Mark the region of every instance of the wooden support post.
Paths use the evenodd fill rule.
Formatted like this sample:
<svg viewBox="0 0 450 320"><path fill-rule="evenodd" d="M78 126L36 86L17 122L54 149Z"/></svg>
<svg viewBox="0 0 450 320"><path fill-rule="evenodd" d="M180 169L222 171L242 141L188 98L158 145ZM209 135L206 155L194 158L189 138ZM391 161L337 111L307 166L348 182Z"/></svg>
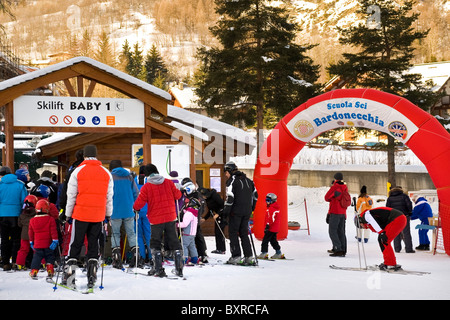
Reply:
<svg viewBox="0 0 450 320"><path fill-rule="evenodd" d="M5 136L6 152L5 161L3 161L4 165L10 167L13 173L14 171L14 123L13 106L13 102L9 102L5 107Z"/></svg>
<svg viewBox="0 0 450 320"><path fill-rule="evenodd" d="M143 164L151 163L151 138L152 140L151 133L151 126L145 120L145 130L143 134L142 133L143 154ZM144 104L144 115L145 119L150 119L151 115L151 108L148 104Z"/></svg>

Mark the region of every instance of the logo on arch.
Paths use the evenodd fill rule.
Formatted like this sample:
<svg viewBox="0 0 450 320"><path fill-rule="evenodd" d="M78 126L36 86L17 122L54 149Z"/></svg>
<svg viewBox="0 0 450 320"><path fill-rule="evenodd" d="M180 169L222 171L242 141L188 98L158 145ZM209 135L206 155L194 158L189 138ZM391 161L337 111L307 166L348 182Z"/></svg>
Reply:
<svg viewBox="0 0 450 320"><path fill-rule="evenodd" d="M388 126L389 133L398 140L404 140L406 139L408 135L408 131L406 125L403 123L399 121L392 121Z"/></svg>
<svg viewBox="0 0 450 320"><path fill-rule="evenodd" d="M314 127L313 126L309 121L305 120L300 120L296 122L294 126L294 131L295 135L299 138L306 138L312 135L314 131Z"/></svg>

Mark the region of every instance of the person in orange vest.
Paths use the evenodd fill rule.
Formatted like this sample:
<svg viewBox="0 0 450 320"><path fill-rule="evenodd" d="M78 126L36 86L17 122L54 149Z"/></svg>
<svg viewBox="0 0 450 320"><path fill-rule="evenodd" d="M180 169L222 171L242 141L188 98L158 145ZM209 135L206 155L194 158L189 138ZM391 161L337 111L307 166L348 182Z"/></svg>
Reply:
<svg viewBox="0 0 450 320"><path fill-rule="evenodd" d="M88 248L86 256L87 262L87 269L88 287L92 288L95 283L98 266L99 250L99 239L105 219L109 220L112 214L113 200L113 179L111 174L106 168L102 166L102 162L97 159L97 149L95 145L86 145L84 148L84 160L72 173L68 182L67 193L67 201L65 213L67 219L73 219L72 226L72 235L66 264L62 281L62 284L71 287L75 287L75 271L84 240L86 235L88 242Z"/></svg>

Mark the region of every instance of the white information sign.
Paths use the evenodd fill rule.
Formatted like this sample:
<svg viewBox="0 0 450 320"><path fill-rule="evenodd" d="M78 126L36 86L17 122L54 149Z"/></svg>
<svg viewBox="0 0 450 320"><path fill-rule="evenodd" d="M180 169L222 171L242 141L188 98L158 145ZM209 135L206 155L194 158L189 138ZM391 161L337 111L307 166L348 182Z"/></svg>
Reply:
<svg viewBox="0 0 450 320"><path fill-rule="evenodd" d="M402 142L407 142L410 138L418 129L416 125L401 113L393 108L378 102L366 99L350 98L338 98L320 102L307 108L299 113L288 122L286 126L296 139L306 142L308 142L321 133L333 129L343 127L363 127L376 130L387 133Z"/></svg>
<svg viewBox="0 0 450 320"><path fill-rule="evenodd" d="M30 96L24 95L14 100L14 126L62 127L117 128L145 128L144 109L144 104L141 100L133 99L103 98L81 97Z"/></svg>

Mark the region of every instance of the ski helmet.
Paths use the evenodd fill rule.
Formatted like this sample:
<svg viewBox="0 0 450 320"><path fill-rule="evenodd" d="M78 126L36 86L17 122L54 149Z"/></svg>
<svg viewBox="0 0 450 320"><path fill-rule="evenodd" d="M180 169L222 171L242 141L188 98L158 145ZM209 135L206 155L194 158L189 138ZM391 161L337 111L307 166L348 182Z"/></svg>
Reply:
<svg viewBox="0 0 450 320"><path fill-rule="evenodd" d="M50 210L50 204L47 200L43 199L42 199L38 201L36 205L36 212L41 212L46 213L48 214Z"/></svg>
<svg viewBox="0 0 450 320"><path fill-rule="evenodd" d="M224 172L229 172L230 174L235 171L237 170L237 166L236 165L233 161L231 161L227 162L224 166Z"/></svg>
<svg viewBox="0 0 450 320"><path fill-rule="evenodd" d="M39 196L44 198L48 198L50 194L50 188L47 186L43 184L42 184L37 187L37 188L33 193L34 195Z"/></svg>
<svg viewBox="0 0 450 320"><path fill-rule="evenodd" d="M33 195L29 195L24 199L24 203L29 206L35 207L38 201L37 197Z"/></svg>
<svg viewBox="0 0 450 320"><path fill-rule="evenodd" d="M272 204L273 203L277 201L277 195L273 193L268 193L266 196L266 203Z"/></svg>
<svg viewBox="0 0 450 320"><path fill-rule="evenodd" d="M189 181L182 185L182 186L185 191L187 195L189 195L196 191L196 187L192 181Z"/></svg>

